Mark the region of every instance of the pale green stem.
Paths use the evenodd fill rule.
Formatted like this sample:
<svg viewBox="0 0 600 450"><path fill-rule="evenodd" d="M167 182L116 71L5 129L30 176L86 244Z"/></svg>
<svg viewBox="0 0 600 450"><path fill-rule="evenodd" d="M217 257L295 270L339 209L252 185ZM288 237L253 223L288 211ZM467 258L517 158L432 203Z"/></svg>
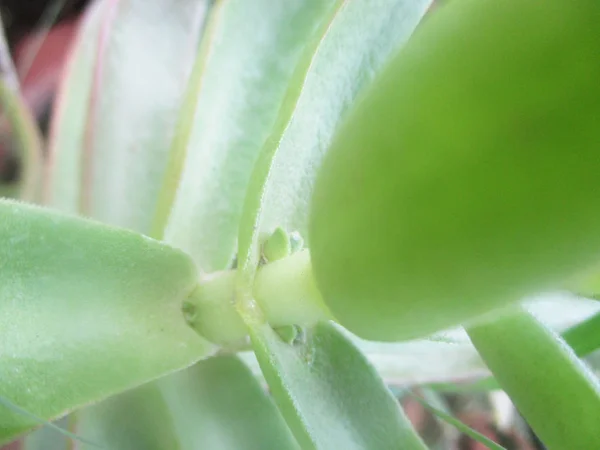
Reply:
<svg viewBox="0 0 600 450"><path fill-rule="evenodd" d="M290 256L261 267L256 274L252 294L260 309L260 314L264 314L264 320L274 327L290 325L309 326L319 321L331 319L331 315L323 302L314 280L308 251L301 251ZM187 300L184 306L184 311L190 324L200 335L217 344L229 345L238 343L247 336L247 328L235 305L236 271L222 271L203 278L196 289Z"/></svg>
<svg viewBox="0 0 600 450"><path fill-rule="evenodd" d="M41 177L42 155L42 137L34 117L24 101L19 88L19 84L8 48L1 20L0 23L0 103L21 150L22 168L20 197L25 200L34 201L38 194L38 188Z"/></svg>

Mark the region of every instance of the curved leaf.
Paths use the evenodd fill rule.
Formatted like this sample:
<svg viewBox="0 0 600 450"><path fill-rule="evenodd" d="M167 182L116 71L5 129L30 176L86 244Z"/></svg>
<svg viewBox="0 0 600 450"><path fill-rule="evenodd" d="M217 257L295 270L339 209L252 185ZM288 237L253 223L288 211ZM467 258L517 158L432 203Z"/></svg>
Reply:
<svg viewBox="0 0 600 450"><path fill-rule="evenodd" d="M493 378L488 378L489 371L473 346L463 329L452 329L425 339L396 343L366 341L355 336L339 327L359 350L363 353L388 385L399 386L407 386L419 384L428 384L440 390L462 391L499 389ZM557 332L564 333L565 338L575 330L580 322L589 320L600 311L600 302L576 297L566 293L549 293L530 299L524 303L524 307ZM588 345L592 346L594 329L590 328L585 335L576 333L582 340L569 338L568 344L578 348ZM244 352L239 355L257 376L261 376L261 372L255 357L250 352ZM600 375L600 364L592 366Z"/></svg>
<svg viewBox="0 0 600 450"><path fill-rule="evenodd" d="M98 405L86 408L77 414L78 424L78 433L90 441L95 442L103 448L109 450L178 450L183 448L179 443L172 419L159 389L152 383L143 386L107 400ZM95 450L99 448L90 445L78 445L81 450Z"/></svg>
<svg viewBox="0 0 600 450"><path fill-rule="evenodd" d="M90 11L86 22L79 34L60 95L53 125L51 152L52 157L51 178L52 204L71 211L81 206L81 211L99 220L145 233L149 232L175 126L177 114L180 107L209 1L135 0L112 0L98 3Z"/></svg>
<svg viewBox="0 0 600 450"><path fill-rule="evenodd" d="M71 440L61 433L50 427L45 426L28 434L23 440L23 450L70 450ZM56 425L65 430L71 428L70 426L74 420L74 415L65 417L56 422Z"/></svg>
<svg viewBox="0 0 600 450"><path fill-rule="evenodd" d="M238 265L251 280L258 261L258 239L260 234L270 234L278 225L289 231L307 232L308 206L316 171L339 123L360 92L373 78L389 58L409 37L430 4L429 0L345 0L338 2L338 8L317 36L313 38L288 90L285 102L279 112L276 125L263 147L253 173L246 197L239 235Z"/></svg>
<svg viewBox="0 0 600 450"><path fill-rule="evenodd" d="M572 348L576 355L580 357L585 356L599 349L600 347L600 313L596 313L595 315L568 329L562 334L562 336L566 343Z"/></svg>
<svg viewBox="0 0 600 450"><path fill-rule="evenodd" d="M189 252L204 271L209 272L226 268L233 259L243 201L251 171L261 147L274 124L290 79L307 42L329 12L336 0L290 0L274 2L270 0L219 0L213 8L198 63L201 69L197 79L199 95L196 108L186 111L188 121L194 119L188 142L180 142L181 148L173 149L171 164L179 166L185 157L185 167L182 174L167 172L174 180L181 178L165 234L165 240ZM178 185L165 180L165 187Z"/></svg>
<svg viewBox="0 0 600 450"><path fill-rule="evenodd" d="M397 53L340 127L319 172L312 199L309 242L314 274L325 303L340 323L365 339L395 341L419 338L449 327L472 322L485 313L519 301L522 297L560 286L566 279L597 262L600 249L600 198L595 194L600 163L596 142L600 139L600 59L596 57L600 51L600 3L588 0L575 3L556 0L529 3L519 0L465 0L448 2L429 18L403 49Z"/></svg>
<svg viewBox="0 0 600 450"><path fill-rule="evenodd" d="M268 449L287 450L298 449L297 444L275 405L262 389L249 369L236 356L217 356L205 360L188 369L162 379L158 383L172 412L174 425L184 449L259 450Z"/></svg>
<svg viewBox="0 0 600 450"><path fill-rule="evenodd" d="M44 419L54 419L71 410L189 365L210 353L213 347L198 336L187 324L181 310L182 303L196 285L197 273L193 262L184 254L163 244L132 232L10 201L0 201L0 349L0 395L29 412ZM0 442L39 424L30 417L13 413L10 409L0 406Z"/></svg>
<svg viewBox="0 0 600 450"><path fill-rule="evenodd" d="M475 346L501 386L505 390L521 413L548 448L559 450L570 448L595 448L600 440L600 382L577 357L561 338L528 313L516 310L487 323L469 328L468 333Z"/></svg>
<svg viewBox="0 0 600 450"><path fill-rule="evenodd" d="M250 335L260 366L283 415L303 449L326 449L341 448L349 450L387 449L420 450L426 449L397 402L373 368L359 351L330 324L323 322L305 332L304 336L291 345L286 343L266 324L256 323L250 326Z"/></svg>

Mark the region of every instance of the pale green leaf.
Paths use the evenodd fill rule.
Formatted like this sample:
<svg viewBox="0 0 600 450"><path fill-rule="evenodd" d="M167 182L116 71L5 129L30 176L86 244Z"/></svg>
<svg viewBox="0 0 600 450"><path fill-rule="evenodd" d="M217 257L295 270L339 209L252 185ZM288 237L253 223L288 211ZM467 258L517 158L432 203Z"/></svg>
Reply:
<svg viewBox="0 0 600 450"><path fill-rule="evenodd" d="M32 432L23 439L23 450L70 450L71 440L63 434L50 427L44 426L39 429ZM57 421L55 424L65 430L70 428L74 421L74 414Z"/></svg>
<svg viewBox="0 0 600 450"><path fill-rule="evenodd" d="M80 435L108 450L179 450L183 448L179 442L172 419L162 395L156 384L152 383L143 386L107 400L98 405L84 409L77 414L77 430ZM85 450L97 450L95 446L79 444L78 448Z"/></svg>
<svg viewBox="0 0 600 450"><path fill-rule="evenodd" d="M176 167L185 157L185 163L165 235L166 241L189 252L203 270L208 272L226 268L233 259L244 198L251 172L260 150L275 122L290 80L307 42L319 27L334 5L335 0L288 0L284 1L260 0L219 0L211 12L198 61L197 92L197 105L186 112L188 121L194 120L188 142L180 142L181 148L174 149L171 162ZM177 180L179 175L175 169L170 178ZM166 199L160 210L170 207ZM166 179L166 187L173 185Z"/></svg>
<svg viewBox="0 0 600 450"><path fill-rule="evenodd" d="M64 209L75 210L74 201L79 204L79 210L99 220L145 233L149 232L180 105L194 57L209 1L135 0L118 0L99 3L91 10L86 24L77 38L78 44L68 66L65 82L59 98L56 117L53 126L51 179L52 203Z"/></svg>
<svg viewBox="0 0 600 450"><path fill-rule="evenodd" d="M323 322L308 330L291 345L286 343L266 324L255 324L251 326L250 332L254 348L267 382L282 413L303 449L315 449L376 450L385 449L422 450L426 449L397 402L373 368L359 351L330 324Z"/></svg>
<svg viewBox="0 0 600 450"><path fill-rule="evenodd" d="M299 448L288 427L270 398L266 394L248 368L236 356L217 356L200 362L191 368L160 380L159 385L172 412L173 421L183 448L190 449L250 450L276 449L281 450L291 450Z"/></svg>
<svg viewBox="0 0 600 450"><path fill-rule="evenodd" d="M396 343L391 343L368 341L359 338L340 328L365 355L387 384L399 386L422 384L432 384L437 389L449 390L498 389L497 385L493 379L488 379L489 371L477 353L463 329L452 329L425 339ZM526 308L558 332L569 334L568 329L600 312L600 303L592 300L580 298L564 293L553 293L530 298L525 303ZM249 366L256 376L261 376L261 372L254 355L248 352L244 352L239 355ZM595 365L593 369L600 370L600 365ZM574 346L580 345L573 341Z"/></svg>
<svg viewBox="0 0 600 450"><path fill-rule="evenodd" d="M79 211L80 191L83 174L82 165L85 128L94 69L94 64L104 7L108 3L96 1L91 4L81 20L78 32L74 39L69 57L66 62L54 104L48 147L48 158L45 171L43 196L45 202L68 212L75 212Z"/></svg>
<svg viewBox="0 0 600 450"><path fill-rule="evenodd" d="M339 2L334 15L330 16L328 25L321 28L321 36L314 37L307 47L308 53L298 67L275 126L264 145L252 176L245 202L239 237L238 263L250 280L258 262L257 247L260 234L271 233L278 225L289 231L307 232L308 206L316 171L339 123L362 89L369 83L391 55L407 40L430 4L430 0L345 0Z"/></svg>
<svg viewBox="0 0 600 450"><path fill-rule="evenodd" d="M600 381L577 357L561 338L528 313L516 308L487 322L468 329L470 338L496 378L501 388L505 390L520 412L543 442L550 450L579 449L594 449L600 441Z"/></svg>
<svg viewBox="0 0 600 450"><path fill-rule="evenodd" d="M55 419L71 410L187 366L209 354L213 347L202 339L187 325L181 309L182 303L196 286L197 274L193 261L184 254L161 243L132 232L2 199L0 206L0 329L2 336L0 346L0 395L28 412L45 420ZM14 413L11 409L0 406L0 442L40 424L28 416Z"/></svg>

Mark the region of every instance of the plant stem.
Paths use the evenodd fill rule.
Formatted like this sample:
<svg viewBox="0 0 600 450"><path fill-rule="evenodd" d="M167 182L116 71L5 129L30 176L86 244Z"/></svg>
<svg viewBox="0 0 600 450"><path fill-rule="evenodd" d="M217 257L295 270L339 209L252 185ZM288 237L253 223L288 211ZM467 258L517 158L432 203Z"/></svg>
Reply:
<svg viewBox="0 0 600 450"><path fill-rule="evenodd" d="M18 77L11 59L2 24L0 19L0 104L7 117L21 149L21 158L23 162L20 197L25 200L35 200L38 194L38 188L41 177L42 157L42 137L34 117L25 102L20 92Z"/></svg>
<svg viewBox="0 0 600 450"><path fill-rule="evenodd" d="M263 319L272 326L277 327L289 325L309 326L321 320L327 320L332 318L314 282L309 252L305 250L261 267L256 274L252 295L261 311L257 314L264 314ZM247 334L247 329L235 305L236 272L233 270L214 273L201 280L198 286L184 304L184 312L190 324L200 335L217 344L226 345L234 344L244 339Z"/></svg>

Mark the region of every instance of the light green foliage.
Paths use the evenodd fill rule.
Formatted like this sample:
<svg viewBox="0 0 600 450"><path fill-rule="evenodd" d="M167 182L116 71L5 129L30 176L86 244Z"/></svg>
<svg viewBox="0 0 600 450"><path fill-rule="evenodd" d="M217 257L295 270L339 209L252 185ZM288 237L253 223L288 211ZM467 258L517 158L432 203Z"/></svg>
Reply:
<svg viewBox="0 0 600 450"><path fill-rule="evenodd" d="M600 382L577 357L564 341L529 314L522 311L516 310L487 323L470 328L469 334L474 344L504 390L508 393L520 412L550 450L577 449L595 449L600 441Z"/></svg>
<svg viewBox="0 0 600 450"><path fill-rule="evenodd" d="M50 203L64 210L81 211L101 221L148 233L167 160L170 141L173 137L176 117L183 95L209 2L205 0L186 1L158 0L101 1L87 14L85 31L81 33L59 97L58 112L64 116L54 120L54 138L51 144L50 190L53 194Z"/></svg>
<svg viewBox="0 0 600 450"><path fill-rule="evenodd" d="M226 269L235 254L236 239L246 187L257 156L275 121L290 79L306 44L334 4L334 0L290 0L274 2L270 0L219 0L213 7L203 40L201 71L198 77L197 105L185 113L194 120L188 143L183 141L185 160L172 210L164 236L167 241L189 252L204 272Z"/></svg>
<svg viewBox="0 0 600 450"><path fill-rule="evenodd" d="M191 368L163 379L159 383L168 405L172 410L175 426L178 431L183 449L253 450L273 449L282 450L296 450L298 446L278 410L246 366L236 356L218 356L200 362Z"/></svg>
<svg viewBox="0 0 600 450"><path fill-rule="evenodd" d="M1 396L33 414L47 419L57 417L72 409L103 398L188 365L210 354L211 347L188 327L181 312L181 305L196 284L196 270L190 258L181 252L138 234L11 201L1 200L0 206L0 329L3 333L0 348ZM0 406L0 442L40 424L30 417L13 413L10 409Z"/></svg>
<svg viewBox="0 0 600 450"><path fill-rule="evenodd" d="M24 440L24 450L68 450L69 438L59 433L55 429L45 426L27 435L27 436ZM69 422L73 423L73 416L69 416L56 422L56 425L64 429L69 429Z"/></svg>
<svg viewBox="0 0 600 450"><path fill-rule="evenodd" d="M250 282L258 262L257 248L260 235L280 226L287 230L295 230L306 236L308 209L313 181L322 158L330 143L333 133L359 93L373 78L393 53L405 43L429 5L429 0L339 0L327 21L308 42L305 54L297 67L274 125L257 161L248 187L238 234L238 263L243 284Z"/></svg>
<svg viewBox="0 0 600 450"><path fill-rule="evenodd" d="M70 55L66 65L58 92L53 114L43 190L44 202L67 212L77 212L79 208L83 171L83 149L85 137L85 131L95 59L102 17L103 7L108 2L95 2L86 12L81 21L79 33L76 35Z"/></svg>
<svg viewBox="0 0 600 450"><path fill-rule="evenodd" d="M597 212L599 93L600 7L592 0L534 2L461 0L440 8L402 50L431 0L108 0L94 2L86 14L64 75L53 120L46 180L46 204L132 231L1 199L0 205L0 442L75 410L61 425L81 436L76 448L121 450L270 449L416 449L426 448L384 383L406 385L491 375L479 388L504 387L551 448L596 448L599 404L597 381L559 338L526 313L507 313L506 303L521 301L581 354L597 349L599 303L567 295L538 294L592 274L600 249L600 216ZM67 441L47 426L27 439L26 450L66 449ZM464 329L443 329L467 322L474 347ZM264 392L266 380L275 401Z"/></svg>
<svg viewBox="0 0 600 450"><path fill-rule="evenodd" d="M597 192L599 166L598 149L600 110L600 58L599 3L589 0L532 2L468 0L450 3L427 20L406 47L397 54L341 127L319 175L314 193L309 240L315 275L323 297L340 323L365 339L398 340L418 337L470 320L504 304L559 285L566 278L594 263L600 250L600 218Z"/></svg>
<svg viewBox="0 0 600 450"><path fill-rule="evenodd" d="M382 449L425 450L425 446L415 433L396 400L362 354L330 324L321 323L306 331L305 340L294 345L287 344L266 324L256 323L251 325L250 334L260 364L274 397L289 425L304 450L317 449L377 450Z"/></svg>
<svg viewBox="0 0 600 450"><path fill-rule="evenodd" d="M98 444L101 448L113 450L178 450L182 448L179 444L175 431L173 422L160 391L155 384L148 384L107 400L96 406L84 409L78 416L77 433ZM98 446L84 445L78 445L83 450L96 450Z"/></svg>

